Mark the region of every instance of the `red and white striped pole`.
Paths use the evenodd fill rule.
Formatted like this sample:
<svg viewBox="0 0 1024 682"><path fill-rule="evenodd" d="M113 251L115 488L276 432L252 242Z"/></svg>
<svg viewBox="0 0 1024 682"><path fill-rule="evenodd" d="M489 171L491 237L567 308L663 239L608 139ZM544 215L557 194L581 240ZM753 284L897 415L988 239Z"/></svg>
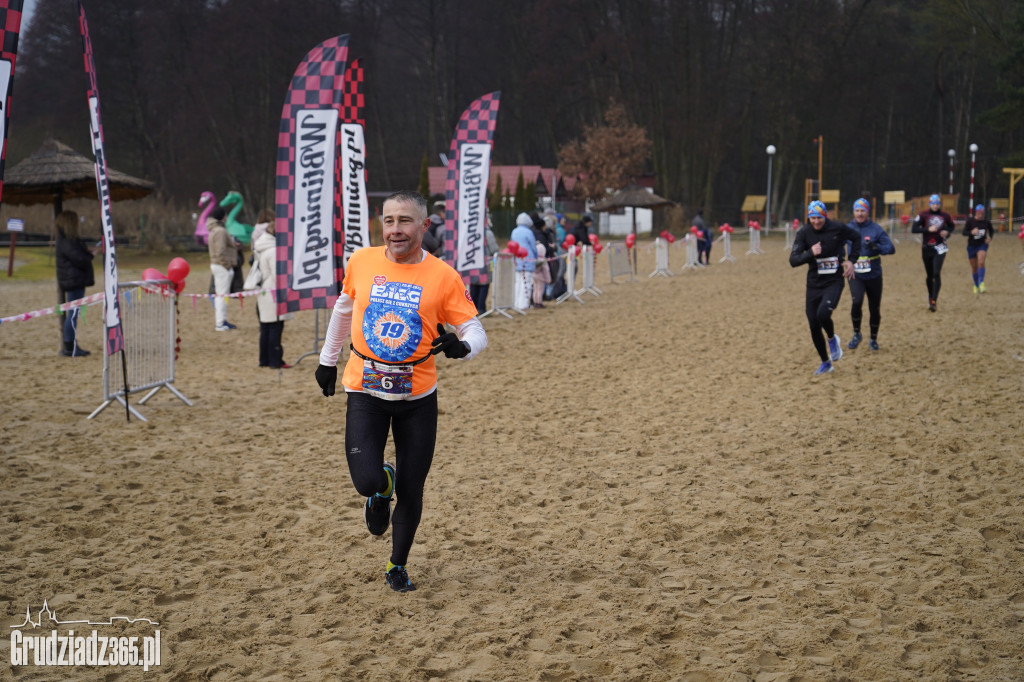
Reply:
<svg viewBox="0 0 1024 682"><path fill-rule="evenodd" d="M949 158L949 194L953 194L954 188L954 169L955 149L949 149L947 153Z"/></svg>
<svg viewBox="0 0 1024 682"><path fill-rule="evenodd" d="M970 183L970 199L969 212L973 214L975 206L974 201L975 179L975 156L978 150L978 146L972 143L969 147L971 154Z"/></svg>

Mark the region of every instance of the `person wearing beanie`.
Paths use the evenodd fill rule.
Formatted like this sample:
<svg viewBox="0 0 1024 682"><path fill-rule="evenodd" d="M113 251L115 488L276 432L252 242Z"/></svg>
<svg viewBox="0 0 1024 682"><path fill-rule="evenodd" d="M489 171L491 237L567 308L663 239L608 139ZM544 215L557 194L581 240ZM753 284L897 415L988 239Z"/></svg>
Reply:
<svg viewBox="0 0 1024 682"><path fill-rule="evenodd" d="M929 311L936 312L938 295L941 287L941 271L948 248L946 240L955 228L954 222L949 214L941 210L941 197L937 194L932 194L929 199L929 209L920 213L915 217L912 227L912 233L922 234L922 258L926 272L926 286L928 291Z"/></svg>
<svg viewBox="0 0 1024 682"><path fill-rule="evenodd" d="M844 285L844 279L852 279L854 275L853 264L861 255L860 234L851 227L828 219L826 205L820 201L812 201L808 207L808 221L795 235L789 258L791 267L808 266L806 288L805 311L809 324L812 341L822 361L820 367L814 372L815 376L833 371L833 363L838 361L843 355L840 338L835 334L832 314L839 301ZM849 260L844 260L847 242L849 242Z"/></svg>
<svg viewBox="0 0 1024 682"><path fill-rule="evenodd" d="M854 219L847 225L859 233L860 237L861 255L854 263L854 277L849 283L852 298L851 317L853 328L853 335L848 345L849 350L856 349L862 340L861 328L863 299L867 296L869 309L869 348L874 351L879 350L877 339L880 323L880 305L882 294L882 277L881 256L895 253L895 248L890 238L882 227L870 219L870 204L865 198L855 200L853 207Z"/></svg>
<svg viewBox="0 0 1024 682"><path fill-rule="evenodd" d="M224 223L225 213L223 206L216 206L207 218L207 228L209 233L208 246L211 273L214 278L214 289L215 331L228 331L236 329L236 326L227 321L226 304L225 296L229 294L235 266L238 260L237 241L228 233Z"/></svg>
<svg viewBox="0 0 1024 682"><path fill-rule="evenodd" d="M515 267L516 273L516 282L514 306L518 311L523 312L532 305L533 276L537 257L536 239L533 230L533 219L525 212L521 212L516 219L516 225L511 234L510 239L516 242L527 251L527 256L523 258L517 258Z"/></svg>
<svg viewBox="0 0 1024 682"><path fill-rule="evenodd" d="M974 210L974 215L967 220L962 234L968 238L967 249L974 284L973 293L985 293L987 289L985 282L985 265L988 248L994 232L991 222L985 218L985 208L983 204L978 204Z"/></svg>

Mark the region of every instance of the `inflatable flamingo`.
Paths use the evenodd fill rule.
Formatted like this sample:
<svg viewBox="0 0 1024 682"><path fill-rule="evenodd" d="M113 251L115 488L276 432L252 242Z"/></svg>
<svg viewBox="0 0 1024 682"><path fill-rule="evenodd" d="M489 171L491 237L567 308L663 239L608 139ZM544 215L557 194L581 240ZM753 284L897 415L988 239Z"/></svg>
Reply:
<svg viewBox="0 0 1024 682"><path fill-rule="evenodd" d="M206 224L207 218L216 204L216 197L213 192L205 191L201 195L198 204L202 211L197 221L195 231L195 238L197 243L205 246L208 241L209 233Z"/></svg>
<svg viewBox="0 0 1024 682"><path fill-rule="evenodd" d="M242 223L237 220L237 216L243 205L243 199L240 193L236 191L231 191L220 201L220 206L225 208L232 206L224 222L228 232L240 242L249 245L254 226Z"/></svg>

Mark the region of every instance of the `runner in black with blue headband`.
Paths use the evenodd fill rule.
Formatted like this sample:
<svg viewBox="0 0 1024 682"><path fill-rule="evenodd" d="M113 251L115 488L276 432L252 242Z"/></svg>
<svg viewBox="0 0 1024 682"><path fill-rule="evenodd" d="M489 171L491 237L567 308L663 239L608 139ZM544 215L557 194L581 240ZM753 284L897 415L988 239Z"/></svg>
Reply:
<svg viewBox="0 0 1024 682"><path fill-rule="evenodd" d="M826 205L820 201L812 201L808 207L808 222L795 235L789 259L791 266L808 265L805 313L809 323L812 340L822 361L820 367L814 372L815 376L833 371L833 364L842 357L841 339L835 335L832 313L839 301L844 285L844 278L851 280L854 274L852 262L844 260L847 242L851 242L849 258L855 262L860 256L860 233L845 225L828 219Z"/></svg>

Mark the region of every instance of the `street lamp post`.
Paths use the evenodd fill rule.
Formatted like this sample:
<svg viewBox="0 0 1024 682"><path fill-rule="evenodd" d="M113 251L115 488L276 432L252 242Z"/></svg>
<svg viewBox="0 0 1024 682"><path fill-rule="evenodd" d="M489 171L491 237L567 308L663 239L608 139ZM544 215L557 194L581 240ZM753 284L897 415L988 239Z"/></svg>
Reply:
<svg viewBox="0 0 1024 682"><path fill-rule="evenodd" d="M972 143L969 147L971 154L970 181L970 203L968 209L968 213L973 213L974 209L975 172L975 157L978 150L978 146Z"/></svg>
<svg viewBox="0 0 1024 682"><path fill-rule="evenodd" d="M767 181L765 229L767 235L770 230L771 202L772 190L772 163L773 157L777 150L774 145L768 145L766 149L768 156L768 172Z"/></svg>
<svg viewBox="0 0 1024 682"><path fill-rule="evenodd" d="M953 194L954 188L954 164L955 154L956 154L954 149L949 149L947 153L949 160L949 194Z"/></svg>

